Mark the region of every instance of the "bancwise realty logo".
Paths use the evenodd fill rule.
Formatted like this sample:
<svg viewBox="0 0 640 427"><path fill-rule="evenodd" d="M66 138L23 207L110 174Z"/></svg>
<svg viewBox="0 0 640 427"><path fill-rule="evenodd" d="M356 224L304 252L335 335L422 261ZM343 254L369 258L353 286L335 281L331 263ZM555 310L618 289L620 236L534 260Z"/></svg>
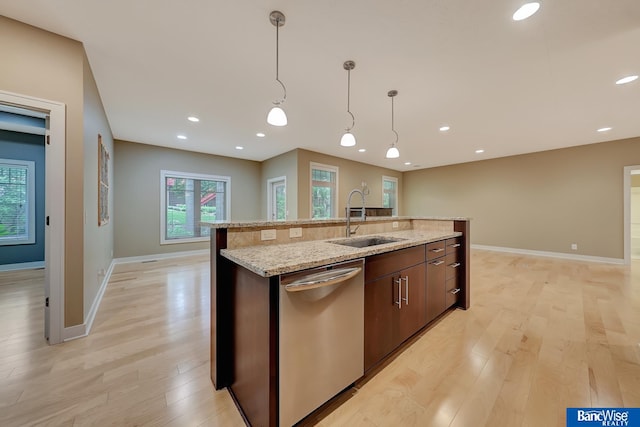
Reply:
<svg viewBox="0 0 640 427"><path fill-rule="evenodd" d="M590 426L617 427L640 427L640 408L567 408L566 417L566 427L586 427Z"/></svg>

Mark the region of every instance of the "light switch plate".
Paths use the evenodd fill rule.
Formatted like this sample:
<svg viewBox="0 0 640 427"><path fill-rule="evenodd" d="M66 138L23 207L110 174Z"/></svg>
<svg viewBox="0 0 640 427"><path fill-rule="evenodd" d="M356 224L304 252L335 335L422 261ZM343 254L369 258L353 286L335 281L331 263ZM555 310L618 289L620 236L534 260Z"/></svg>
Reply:
<svg viewBox="0 0 640 427"><path fill-rule="evenodd" d="M302 228L298 227L296 228L290 228L289 231L289 237L292 238L298 238L302 237Z"/></svg>
<svg viewBox="0 0 640 427"><path fill-rule="evenodd" d="M274 229L269 229L267 230L261 230L261 240L275 240L276 238L276 230Z"/></svg>

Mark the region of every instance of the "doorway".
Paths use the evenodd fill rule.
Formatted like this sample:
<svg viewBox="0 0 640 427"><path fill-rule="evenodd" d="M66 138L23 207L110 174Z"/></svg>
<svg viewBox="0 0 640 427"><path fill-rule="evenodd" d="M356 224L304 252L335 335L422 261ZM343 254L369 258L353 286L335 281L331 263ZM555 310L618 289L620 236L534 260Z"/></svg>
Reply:
<svg viewBox="0 0 640 427"><path fill-rule="evenodd" d="M8 106L37 112L43 114L46 120L45 139L45 268L44 295L45 299L42 303L44 308L44 336L50 344L56 344L63 341L64 320L64 293L65 207L65 139L66 109L65 104L8 92L0 91L0 104Z"/></svg>
<svg viewBox="0 0 640 427"><path fill-rule="evenodd" d="M286 192L286 176L268 179L267 184L268 203L267 212L267 217L269 221L283 221L287 219Z"/></svg>
<svg viewBox="0 0 640 427"><path fill-rule="evenodd" d="M624 264L629 265L632 259L640 259L640 165L635 166L628 166L624 168Z"/></svg>

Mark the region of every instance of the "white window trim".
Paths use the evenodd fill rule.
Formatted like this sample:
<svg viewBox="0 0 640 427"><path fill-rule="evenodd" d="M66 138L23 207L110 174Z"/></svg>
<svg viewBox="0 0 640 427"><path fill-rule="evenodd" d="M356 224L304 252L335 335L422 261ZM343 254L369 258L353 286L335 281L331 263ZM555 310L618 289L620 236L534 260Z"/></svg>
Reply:
<svg viewBox="0 0 640 427"><path fill-rule="evenodd" d="M384 185L385 181L389 181L395 183L396 196L395 194L395 206L392 207L392 216L398 216L398 207L399 199L398 178L396 177L384 176L383 174L382 179L382 200L384 200L384 196L385 192L384 189Z"/></svg>
<svg viewBox="0 0 640 427"><path fill-rule="evenodd" d="M35 221L35 161L28 161L8 159L0 159L0 166L15 167L22 167L27 169L27 216L27 236L23 238L9 237L0 237L0 246L12 245L33 244L35 243L35 230L36 226Z"/></svg>
<svg viewBox="0 0 640 427"><path fill-rule="evenodd" d="M339 183L339 167L337 166L328 165L314 162L310 162L309 177L309 216L312 219L322 219L320 218L313 218L313 170L321 170L329 172L335 172L336 176L336 182L335 189L336 189L332 205L334 209L334 212L331 212L330 218L338 218L338 205Z"/></svg>
<svg viewBox="0 0 640 427"><path fill-rule="evenodd" d="M225 220L215 221L218 222L228 222L230 218L230 211L231 178L228 176L223 176L203 174L183 172L166 170L161 170L160 177L160 245L171 244L175 244L199 242L210 240L210 236L176 239L167 239L165 234L166 228L166 177L172 177L192 179L218 181L226 181L225 202Z"/></svg>

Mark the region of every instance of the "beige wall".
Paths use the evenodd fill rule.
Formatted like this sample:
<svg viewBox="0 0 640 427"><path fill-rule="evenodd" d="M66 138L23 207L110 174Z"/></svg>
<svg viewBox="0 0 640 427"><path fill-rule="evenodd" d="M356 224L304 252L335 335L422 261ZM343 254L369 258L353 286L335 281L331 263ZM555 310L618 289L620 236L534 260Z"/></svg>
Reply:
<svg viewBox="0 0 640 427"><path fill-rule="evenodd" d="M404 204L407 215L457 215L471 217L471 238L473 244L584 255L620 259L624 258L623 237L623 166L640 165L640 137L623 140L582 146L409 172L404 175ZM570 249L571 243L578 243L578 252Z"/></svg>
<svg viewBox="0 0 640 427"><path fill-rule="evenodd" d="M338 217L344 217L348 194L353 188L361 189L362 181L366 182L370 193L366 197L366 207L382 207L382 176L398 177L399 214L403 216L403 173L397 171L314 152L306 150L298 149L298 215L300 219L310 218L310 163L314 162L339 167L338 198ZM357 195L352 201L352 206L361 206L361 200Z"/></svg>
<svg viewBox="0 0 640 427"><path fill-rule="evenodd" d="M66 104L66 163L65 240L65 327L83 323L83 210L83 166L84 162L83 141L83 99L84 51L81 43L0 16L0 57L2 61L0 68L0 88L6 91L64 103Z"/></svg>
<svg viewBox="0 0 640 427"><path fill-rule="evenodd" d="M286 201L288 214L287 219L293 220L298 218L297 205L298 183L298 179L297 156L298 150L296 149L262 162L261 183L262 187L261 210L261 219L267 219L268 190L267 183L269 179L286 176Z"/></svg>
<svg viewBox="0 0 640 427"><path fill-rule="evenodd" d="M160 170L166 170L227 176L231 176L231 220L248 220L259 219L261 214L260 206L262 187L260 180L260 164L257 162L197 153L116 140L114 162L114 215L115 239L114 258L207 249L210 247L208 242L160 245Z"/></svg>
<svg viewBox="0 0 640 427"><path fill-rule="evenodd" d="M84 318L86 318L96 297L113 257L114 239L114 232L113 221L98 227L98 134L100 134L102 141L111 157L109 164L109 183L113 183L113 139L110 128L90 66L85 55L83 63L84 75L84 204L84 295ZM110 217L113 215L113 191L109 192Z"/></svg>

